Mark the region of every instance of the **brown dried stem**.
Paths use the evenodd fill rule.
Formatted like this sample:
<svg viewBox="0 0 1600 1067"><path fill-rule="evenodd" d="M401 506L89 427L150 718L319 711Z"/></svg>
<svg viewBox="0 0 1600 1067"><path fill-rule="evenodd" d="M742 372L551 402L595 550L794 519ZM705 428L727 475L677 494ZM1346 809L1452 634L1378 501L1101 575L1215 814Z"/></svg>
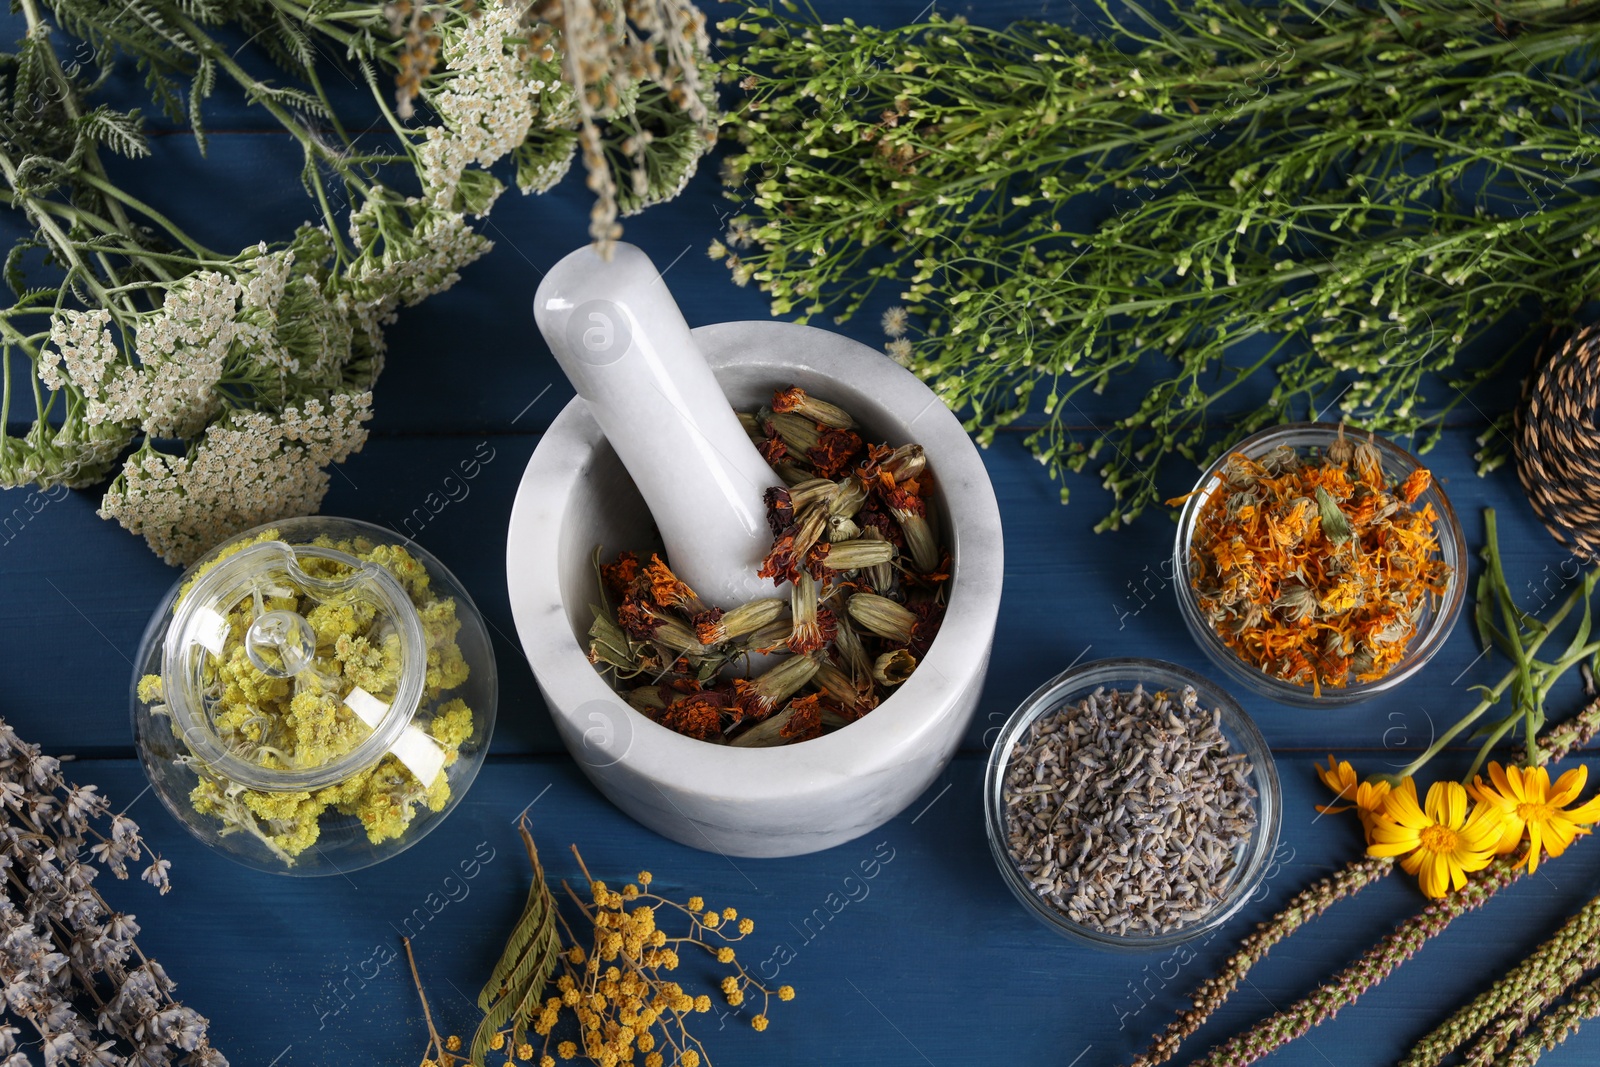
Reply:
<svg viewBox="0 0 1600 1067"><path fill-rule="evenodd" d="M1190 996L1191 1007L1180 1011L1164 1031L1154 1035L1148 1049L1132 1061L1131 1067L1154 1067L1174 1057L1183 1041L1201 1027L1210 1015L1222 1005L1254 966L1266 957L1271 948L1337 901L1352 896L1387 875L1393 868L1392 861L1362 857L1298 894L1284 909L1246 938L1217 975L1203 980ZM1533 746L1539 765L1557 761L1587 744L1600 732L1600 697L1563 722L1546 727ZM1435 905L1450 901L1434 902L1412 922L1428 916ZM1489 878L1487 874L1468 887L1469 891ZM1214 1051L1211 1062L1221 1062Z"/></svg>
<svg viewBox="0 0 1600 1067"><path fill-rule="evenodd" d="M1552 1050L1580 1028L1582 1023L1600 1014L1600 978L1596 978L1579 988L1568 1003L1557 1008L1542 1018L1531 1033L1525 1037L1505 1055L1495 1061L1496 1067L1532 1067L1544 1052Z"/></svg>
<svg viewBox="0 0 1600 1067"><path fill-rule="evenodd" d="M1354 1003L1362 993L1378 983L1440 933L1457 917L1484 905L1497 891L1527 875L1524 857L1498 857L1462 889L1429 902L1419 913L1408 919L1336 976L1286 1010L1277 1012L1215 1047L1196 1063L1213 1067L1242 1067L1261 1058L1337 1014L1340 1009Z"/></svg>
<svg viewBox="0 0 1600 1067"><path fill-rule="evenodd" d="M431 1010L422 985L409 937L402 937L403 946L418 995L421 1003L424 1019L429 1036L429 1046L424 1057L448 1062L444 1043L437 1031L431 1014Z"/></svg>

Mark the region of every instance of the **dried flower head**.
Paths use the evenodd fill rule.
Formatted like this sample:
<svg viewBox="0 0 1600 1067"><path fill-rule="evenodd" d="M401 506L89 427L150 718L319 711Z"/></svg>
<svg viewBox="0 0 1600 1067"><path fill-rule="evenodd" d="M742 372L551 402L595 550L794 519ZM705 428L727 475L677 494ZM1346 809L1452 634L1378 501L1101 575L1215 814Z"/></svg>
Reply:
<svg viewBox="0 0 1600 1067"><path fill-rule="evenodd" d="M159 964L146 958L133 941L140 928L131 916L113 911L92 884L101 867L122 880L147 849L135 822L116 812L94 786L69 783L60 773L60 762L19 737L0 719L0 792L5 802L0 827L8 876L0 903L0 989L11 1020L32 1027L49 1063L182 1063L199 1067L226 1067L227 1060L209 1044L207 1019L173 999L174 984ZM165 894L168 889L169 862L153 854L140 878ZM7 1064L31 1062L16 1050L18 1027L0 1027L0 1053L12 1053Z"/></svg>

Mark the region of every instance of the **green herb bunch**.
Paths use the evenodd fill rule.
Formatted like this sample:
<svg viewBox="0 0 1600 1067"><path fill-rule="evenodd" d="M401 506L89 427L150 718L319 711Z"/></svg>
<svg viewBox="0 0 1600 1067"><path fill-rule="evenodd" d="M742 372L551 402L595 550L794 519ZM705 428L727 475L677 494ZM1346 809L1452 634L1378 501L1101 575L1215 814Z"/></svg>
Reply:
<svg viewBox="0 0 1600 1067"><path fill-rule="evenodd" d="M1532 0L1494 5L1426 0L1299 0L1263 6L1234 0L1171 1L1118 18L1101 2L1104 34L1027 21L998 31L942 18L888 30L754 6L722 25L735 47L723 75L746 92L728 121L741 146L724 175L742 209L711 253L771 294L775 313L852 315L883 286L906 304L885 314L889 353L929 381L986 445L1000 428L1024 419L1027 445L1057 478L1103 457L1102 475L1117 504L1099 528L1117 528L1159 499L1154 470L1169 452L1201 464L1211 457L1208 418L1238 434L1333 405L1382 432L1435 442L1444 416L1509 359L1506 353L1472 370L1456 367L1458 352L1513 312L1534 305L1555 316L1575 313L1600 283L1600 229L1593 194L1600 171L1600 3ZM1151 380L1143 401L1109 426L1094 427L1079 401L1133 372ZM1230 393L1268 366L1277 378L1266 398ZM1074 229L1087 210L1100 222Z"/></svg>
<svg viewBox="0 0 1600 1067"><path fill-rule="evenodd" d="M28 30L12 52L0 54L0 180L30 232L11 246L4 270L15 301L0 312L0 486L94 485L116 470L100 511L146 539L169 562L189 562L226 536L266 521L315 511L330 483L325 467L360 449L385 348L383 330L398 311L454 284L460 270L492 247L476 229L507 184L496 172L512 170L523 192L543 192L567 174L584 129L603 165L630 174L622 209L634 210L677 194L710 144L715 120L702 99L681 102L646 70L619 96L602 95L579 111L556 39L530 0L370 3L279 0L146 0L133 7L104 0L18 0ZM175 121L187 121L204 150L204 103L216 91L241 93L299 144L312 219L284 240L256 241L239 251L213 251L110 177L105 158L149 155L142 115L99 101L101 88L118 62L138 65L154 101ZM347 130L323 86L336 73L366 83L378 132ZM677 22L677 54L704 53L697 12L685 0L661 0L694 14ZM32 411L25 413L12 385L32 389ZM35 420L20 437L8 432L17 415ZM406 121L418 97L427 104L427 117ZM273 64L283 77L257 73Z"/></svg>

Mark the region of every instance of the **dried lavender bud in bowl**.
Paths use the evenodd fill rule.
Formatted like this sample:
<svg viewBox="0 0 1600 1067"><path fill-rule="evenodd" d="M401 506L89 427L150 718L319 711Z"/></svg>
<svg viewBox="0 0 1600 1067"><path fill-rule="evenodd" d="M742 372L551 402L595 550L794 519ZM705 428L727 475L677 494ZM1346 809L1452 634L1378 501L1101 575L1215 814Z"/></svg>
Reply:
<svg viewBox="0 0 1600 1067"><path fill-rule="evenodd" d="M991 755L985 789L991 850L1009 887L1035 916L1065 935L1107 947L1129 948L1165 946L1215 928L1236 912L1258 887L1276 842L1281 803L1272 758L1254 724L1227 694L1182 668L1150 659L1104 660L1071 670L1047 683L1021 706L1003 729Z"/></svg>

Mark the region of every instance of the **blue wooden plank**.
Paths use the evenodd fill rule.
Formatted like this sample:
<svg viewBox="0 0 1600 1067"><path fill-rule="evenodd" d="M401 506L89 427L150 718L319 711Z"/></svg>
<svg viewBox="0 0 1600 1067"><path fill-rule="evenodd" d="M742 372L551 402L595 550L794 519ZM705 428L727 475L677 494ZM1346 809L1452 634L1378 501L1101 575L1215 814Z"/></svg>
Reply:
<svg viewBox="0 0 1600 1067"><path fill-rule="evenodd" d="M1211 671L1171 610L1169 522L1156 515L1117 535L1089 533L1109 501L1090 475L1074 479L1070 508L1009 433L984 455L1007 524L1007 588L989 683L961 755L920 801L877 833L814 857L771 861L733 860L680 847L644 831L603 801L562 753L514 639L501 561L512 494L539 432L571 394L528 325L528 303L542 271L584 239L589 199L577 174L544 198L504 197L487 226L499 249L466 271L458 288L401 315L367 450L336 473L325 509L410 531L463 579L494 631L503 695L494 750L478 783L442 831L383 867L310 883L259 875L206 852L156 805L131 758L126 697L134 651L150 612L175 576L134 538L93 516L96 494L0 493L0 714L54 751L82 754L71 774L100 783L144 822L149 840L175 863L176 890L163 900L141 885L108 885L113 903L140 914L144 947L165 962L191 1003L212 1016L218 1044L239 1064L407 1063L422 1050L422 1030L408 975L390 958L398 929L411 931L441 1025L466 1031L475 1017L469 1004L521 902L524 874L511 821L528 805L552 875L574 876L565 843L579 842L597 875L616 881L647 865L667 891L733 905L759 922L743 956L800 988L800 1000L774 1009L772 1030L756 1036L739 1017L699 1016L717 1063L1095 1064L1123 1062L1246 928L1360 849L1355 824L1312 811L1322 792L1309 763L1330 748L1356 759L1363 771L1397 767L1475 699L1468 687L1500 676L1504 661L1483 660L1464 626L1427 671L1391 698L1343 711L1305 712L1239 693L1275 749L1286 796L1282 862L1259 903L1193 955L1116 956L1073 946L1045 934L1006 893L986 852L979 801L983 758L992 730L1033 687L1078 656L1153 655ZM1600 847L1586 840L1428 948L1369 998L1272 1061L1292 1065L1392 1062L1454 1004L1479 991L1586 899L1600 878ZM156 138L157 158L119 172L224 248L287 234L308 212L293 144L280 135L218 133L204 163L181 129ZM1274 953L1193 1045L1196 1050L1268 1010L1286 1005L1420 904L1414 886L1396 877L1327 915ZM627 221L627 235L661 264L691 324L767 316L766 301L702 255L727 211L710 162L678 202ZM1507 565L1522 607L1534 611L1569 588L1573 560L1539 528L1509 472L1475 479L1470 455L1482 415L1463 406L1461 422L1432 457L1477 547L1484 504L1498 507ZM828 2L822 13L887 23L918 17L923 1ZM1075 4L1006 2L963 7L984 22L1030 13L1090 24ZM1102 426L1144 388L1133 376L1084 409L1085 427ZM1587 1032L1549 1062L1586 1063L1600 1058L1600 1032ZM214 128L260 129L249 110L221 108ZM841 328L870 345L882 342L871 313ZM1162 492L1184 492L1192 475L1169 464ZM1504 410L1516 393L1510 387L1479 401L1486 413ZM1562 713L1579 699L1574 678L1551 707ZM125 74L112 95L132 101L140 90ZM461 461L479 459L478 478L459 481ZM1451 753L1438 768L1459 771L1465 754Z"/></svg>
<svg viewBox="0 0 1600 1067"><path fill-rule="evenodd" d="M526 891L525 866L512 824L526 806L552 881L578 876L567 846L578 843L593 874L615 885L648 867L658 890L679 899L695 893L756 920L756 931L739 951L748 967L799 990L794 1003L774 1005L766 1035L748 1029L749 1008L694 1017L716 1061L727 1064L1110 1064L1125 1061L1250 926L1355 853L1360 835L1351 818L1319 818L1311 808L1321 788L1309 774L1285 774L1285 842L1262 898L1217 936L1180 953L1120 954L1087 949L1047 933L1009 896L993 867L981 827L981 759L964 755L908 812L872 834L810 858L736 861L663 841L617 813L563 760L492 760L446 826L391 862L344 877L288 879L246 870L202 849L148 796L133 804L148 841L173 863L174 891L162 900L141 885L112 884L105 890L114 904L139 915L142 947L168 967L189 1004L211 1016L215 1042L238 1064L406 1063L420 1054L424 1033L404 961L387 961L402 932L411 935L439 1026L464 1033L477 1018L470 1004ZM1587 900L1600 873L1600 847L1585 840L1436 941L1372 996L1271 1061L1288 1065L1392 1063L1405 1048ZM1194 1052L1301 995L1422 904L1414 884L1397 875L1323 917L1279 948L1194 1042ZM86 761L68 769L103 786L117 804L138 796L143 778L129 761ZM1586 1063L1600 1053L1600 1033L1584 1032L1553 1063ZM696 960L683 971L709 987Z"/></svg>
<svg viewBox="0 0 1600 1067"><path fill-rule="evenodd" d="M1125 531L1096 535L1089 530L1110 503L1088 476L1073 479L1074 503L1060 507L1054 486L1010 434L982 454L998 494L1006 540L1007 575L993 665L965 747L984 750L1000 724L1032 689L1076 659L1135 655L1170 659L1214 677L1217 673L1190 639L1175 611L1170 579L1172 524L1163 515L1150 514ZM18 490L0 496L0 603L16 606L0 617L0 642L10 662L30 665L7 681L18 707L58 707L63 714L42 719L39 740L53 747L125 752L129 741L125 692L133 658L150 613L176 575L133 537L94 515L96 494ZM488 620L500 669L502 709L495 751L513 754L561 751L518 645L504 580L503 555L511 502L536 435L379 435L335 473L323 511L375 522L414 537L457 574ZM1343 710L1309 711L1284 707L1248 692L1235 693L1276 746L1315 755L1330 748L1401 764L1477 700L1469 687L1498 679L1507 669L1503 659L1480 656L1470 625L1463 622L1432 664L1394 694ZM1455 430L1432 458L1476 549L1482 539L1481 507L1491 503L1499 510L1506 565L1523 610L1538 612L1569 589L1577 564L1538 524L1507 469L1482 480L1471 473L1472 436ZM1580 697L1575 674L1552 700L1554 714L1573 708ZM1174 468L1163 491L1184 492L1190 475ZM465 462L476 461L476 478L463 478ZM69 672L76 683L63 689L58 679Z"/></svg>

